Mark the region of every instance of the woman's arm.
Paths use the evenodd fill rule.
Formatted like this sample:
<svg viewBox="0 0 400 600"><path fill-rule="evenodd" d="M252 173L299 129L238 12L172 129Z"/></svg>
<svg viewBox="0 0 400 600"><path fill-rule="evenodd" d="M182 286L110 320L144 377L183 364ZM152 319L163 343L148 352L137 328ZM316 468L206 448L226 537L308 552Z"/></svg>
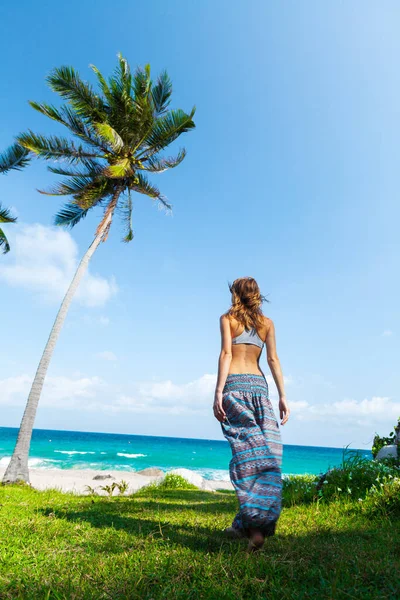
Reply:
<svg viewBox="0 0 400 600"><path fill-rule="evenodd" d="M222 392L228 375L232 357L232 339L229 320L226 315L222 315L220 319L221 343L221 349L218 366L218 373L214 401L214 415L221 423L225 418L225 412L222 407Z"/></svg>
<svg viewBox="0 0 400 600"><path fill-rule="evenodd" d="M284 425L289 418L290 410L287 404L284 388L284 381L279 359L277 354L276 347L275 328L273 322L270 320L270 327L269 327L266 339L267 361L269 366L277 388L279 396L279 404L280 418L282 419L281 424Z"/></svg>

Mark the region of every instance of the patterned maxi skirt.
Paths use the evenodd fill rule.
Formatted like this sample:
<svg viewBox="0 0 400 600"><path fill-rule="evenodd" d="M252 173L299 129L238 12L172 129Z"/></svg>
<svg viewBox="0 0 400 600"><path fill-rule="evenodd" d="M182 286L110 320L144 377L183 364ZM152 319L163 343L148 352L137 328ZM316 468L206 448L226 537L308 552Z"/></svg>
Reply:
<svg viewBox="0 0 400 600"><path fill-rule="evenodd" d="M282 485L281 471L282 455L282 446L279 426L269 399L268 384L263 376L248 374L229 374L223 392L223 405L226 415L226 421L221 424L224 436L230 443L232 454L230 465L230 477L239 501L239 511L231 525L247 536L251 527L262 531L267 536L273 535L281 509Z"/></svg>

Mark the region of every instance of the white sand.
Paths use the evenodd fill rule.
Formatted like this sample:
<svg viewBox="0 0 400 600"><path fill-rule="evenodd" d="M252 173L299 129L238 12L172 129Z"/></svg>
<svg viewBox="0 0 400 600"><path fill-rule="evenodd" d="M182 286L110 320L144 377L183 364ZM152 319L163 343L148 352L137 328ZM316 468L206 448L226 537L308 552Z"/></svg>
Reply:
<svg viewBox="0 0 400 600"><path fill-rule="evenodd" d="M94 488L98 494L105 496L106 492L100 490L100 486L108 485L114 481L118 483L122 480L126 481L129 485L127 492L128 494L136 491L152 482L160 480L160 477L142 475L134 472L126 471L112 471L84 470L72 469L68 470L52 469L36 469L29 469L31 486L39 490L56 489L65 492L73 492L79 494L88 494L86 485ZM206 489L214 490L221 489L233 489L232 484L226 481L218 481L204 480ZM115 479L95 480L92 478L97 475L110 475ZM5 470L0 468L0 481L2 480Z"/></svg>

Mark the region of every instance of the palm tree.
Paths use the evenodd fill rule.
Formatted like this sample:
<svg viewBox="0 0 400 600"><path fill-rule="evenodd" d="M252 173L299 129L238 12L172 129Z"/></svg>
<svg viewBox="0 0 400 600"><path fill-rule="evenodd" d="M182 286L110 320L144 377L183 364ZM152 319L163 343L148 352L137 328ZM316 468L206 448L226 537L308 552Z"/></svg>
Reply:
<svg viewBox="0 0 400 600"><path fill-rule="evenodd" d="M15 144L6 150L0 158L0 173L4 174L11 170L19 170L28 164L29 160L28 156L29 152L24 148L17 144ZM0 223L15 223L17 219L11 215L9 209L3 208L0 203ZM3 230L0 227L0 249L4 255L11 250L6 236Z"/></svg>
<svg viewBox="0 0 400 600"><path fill-rule="evenodd" d="M58 108L44 103L30 102L31 106L44 115L67 127L76 139L35 134L31 130L16 137L17 143L31 153L48 161L55 161L57 165L48 167L51 172L66 178L44 194L72 197L55 216L55 224L71 228L78 224L92 208L101 207L103 212L92 242L81 261L59 310L39 364L26 405L13 455L4 476L3 483L22 481L29 482L28 457L34 420L45 377L54 348L73 296L87 268L90 259L101 242L106 241L114 217L117 213L123 220L125 227L124 243L132 240L132 191L148 196L167 209L172 208L158 188L148 180L146 173L159 173L179 165L185 157L185 149L180 149L176 157L164 157L159 154L183 133L195 128L193 120L195 109L188 114L181 110L169 110L172 86L166 71L162 73L154 84L151 79L149 66L137 69L133 75L126 60L119 54L117 68L107 81L98 69L92 66L98 82L99 94L90 85L83 81L72 67L55 68L46 79L50 87L67 102Z"/></svg>

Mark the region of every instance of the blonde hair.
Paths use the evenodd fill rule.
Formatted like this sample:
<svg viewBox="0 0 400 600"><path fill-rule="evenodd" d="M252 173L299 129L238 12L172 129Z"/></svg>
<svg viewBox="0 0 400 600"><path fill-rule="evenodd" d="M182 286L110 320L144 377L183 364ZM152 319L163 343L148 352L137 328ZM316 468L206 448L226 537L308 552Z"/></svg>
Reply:
<svg viewBox="0 0 400 600"><path fill-rule="evenodd" d="M245 327L246 330L254 328L258 331L263 325L263 320L262 303L267 300L260 292L259 286L254 278L248 277L237 278L232 284L229 284L229 288L232 294L232 305L227 314L228 318L233 318Z"/></svg>

